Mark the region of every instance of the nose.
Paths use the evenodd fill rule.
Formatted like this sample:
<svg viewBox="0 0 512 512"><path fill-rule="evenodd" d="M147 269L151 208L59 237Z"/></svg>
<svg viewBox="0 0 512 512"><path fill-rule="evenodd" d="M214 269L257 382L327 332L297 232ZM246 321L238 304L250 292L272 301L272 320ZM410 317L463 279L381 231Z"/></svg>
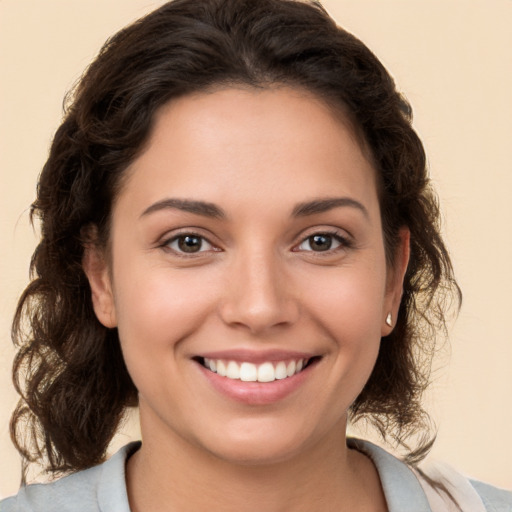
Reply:
<svg viewBox="0 0 512 512"><path fill-rule="evenodd" d="M299 317L299 304L294 292L292 281L283 267L283 262L279 262L275 256L261 254L255 255L251 257L241 257L231 266L228 278L228 282L220 308L220 315L223 321L228 325L245 329L252 334L261 334L276 328L289 326L295 323Z"/></svg>

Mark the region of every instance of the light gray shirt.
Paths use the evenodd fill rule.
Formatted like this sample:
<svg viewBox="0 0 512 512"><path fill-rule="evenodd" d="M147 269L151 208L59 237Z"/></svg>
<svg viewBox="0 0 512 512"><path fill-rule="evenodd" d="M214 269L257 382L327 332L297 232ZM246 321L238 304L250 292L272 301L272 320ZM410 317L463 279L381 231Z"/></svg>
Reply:
<svg viewBox="0 0 512 512"><path fill-rule="evenodd" d="M140 447L140 443L129 443L104 463L86 470L67 476L48 484L34 484L20 488L18 494L0 502L0 512L130 512L125 479L125 464L128 457ZM381 480L389 512L432 512L428 499L414 472L404 463L378 446L366 441L349 439L348 444L369 456L375 464ZM478 482L470 480L471 484L480 497L487 512L512 512L512 492L503 490Z"/></svg>

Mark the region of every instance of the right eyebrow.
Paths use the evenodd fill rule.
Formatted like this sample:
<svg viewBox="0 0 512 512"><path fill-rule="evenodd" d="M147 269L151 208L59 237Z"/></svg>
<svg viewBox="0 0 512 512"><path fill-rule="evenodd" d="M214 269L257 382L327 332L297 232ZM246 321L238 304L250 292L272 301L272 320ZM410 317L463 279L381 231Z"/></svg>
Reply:
<svg viewBox="0 0 512 512"><path fill-rule="evenodd" d="M140 217L148 215L155 212L167 209L175 209L211 218L224 219L226 216L222 209L216 205L212 203L201 201L185 199L170 198L166 198L151 205L143 211Z"/></svg>

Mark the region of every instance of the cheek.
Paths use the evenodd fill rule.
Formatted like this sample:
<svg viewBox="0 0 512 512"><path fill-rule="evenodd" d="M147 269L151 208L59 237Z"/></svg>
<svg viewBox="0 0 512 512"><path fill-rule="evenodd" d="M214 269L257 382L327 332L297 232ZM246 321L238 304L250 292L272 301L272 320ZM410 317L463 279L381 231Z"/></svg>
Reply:
<svg viewBox="0 0 512 512"><path fill-rule="evenodd" d="M200 325L204 325L215 302L212 291L216 287L207 284L207 276L200 276L201 272L190 273L177 271L172 271L168 268L154 268L143 271L138 267L122 275L119 271L114 292L119 336L124 359L129 373L143 400L147 398L152 404L156 397L168 396L167 400L175 407L182 407L180 393L173 394L171 399L167 392L168 388L179 389L184 377L184 366L179 363L187 358L187 343L182 341L190 338Z"/></svg>
<svg viewBox="0 0 512 512"><path fill-rule="evenodd" d="M342 403L342 408L346 409L361 391L369 377L376 361L381 341L381 323L385 292L385 269L376 264L363 267L338 269L328 280L327 276L315 278L315 291L310 298L310 311L317 325L321 326L324 333L332 343L332 357L333 370L331 376L331 391Z"/></svg>
<svg viewBox="0 0 512 512"><path fill-rule="evenodd" d="M326 273L318 273L311 281L314 285L308 295L309 308L324 325L331 330L335 338L341 337L347 343L352 343L360 344L375 338L380 339L381 319L385 296L385 268L376 262L374 264L363 266L346 267L333 270L332 274Z"/></svg>
<svg viewBox="0 0 512 512"><path fill-rule="evenodd" d="M191 333L209 314L215 304L216 276L197 268L192 271L171 269L164 266L152 266L134 263L117 266L118 272L114 280L114 295L119 334L123 349L143 349L146 358L158 350L179 350L179 341Z"/></svg>

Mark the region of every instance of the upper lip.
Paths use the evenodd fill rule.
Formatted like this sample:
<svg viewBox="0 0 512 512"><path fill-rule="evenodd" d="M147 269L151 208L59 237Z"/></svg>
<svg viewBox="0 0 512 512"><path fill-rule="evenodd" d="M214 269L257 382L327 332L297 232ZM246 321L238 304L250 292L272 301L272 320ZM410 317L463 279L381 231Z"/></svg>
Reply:
<svg viewBox="0 0 512 512"><path fill-rule="evenodd" d="M248 362L256 364L260 364L266 362L274 362L294 360L307 359L320 355L315 353L283 350L259 350L237 349L232 349L230 350L226 350L202 353L197 355L197 357L218 360L224 360L240 362Z"/></svg>

